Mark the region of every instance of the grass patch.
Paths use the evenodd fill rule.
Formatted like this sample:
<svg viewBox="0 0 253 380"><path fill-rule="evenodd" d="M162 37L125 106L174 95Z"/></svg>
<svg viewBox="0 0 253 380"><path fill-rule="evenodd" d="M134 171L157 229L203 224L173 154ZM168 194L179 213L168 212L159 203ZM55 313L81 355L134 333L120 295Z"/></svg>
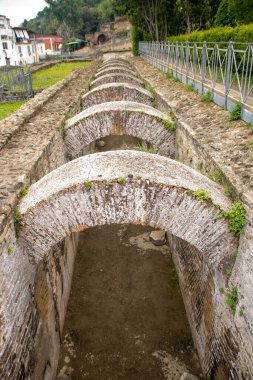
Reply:
<svg viewBox="0 0 253 380"><path fill-rule="evenodd" d="M0 120L4 119L5 118L9 115L13 113L23 105L26 101L18 101L20 102L8 103L1 103L0 106Z"/></svg>
<svg viewBox="0 0 253 380"><path fill-rule="evenodd" d="M209 175L208 178L217 183L221 185L223 182L221 175L222 174L218 171L220 170L215 169L212 173L212 174Z"/></svg>
<svg viewBox="0 0 253 380"><path fill-rule="evenodd" d="M172 80L176 82L180 82L179 78L175 77L174 76L172 72L168 71L166 74L167 78Z"/></svg>
<svg viewBox="0 0 253 380"><path fill-rule="evenodd" d="M247 123L246 126L250 131L252 134L253 132L253 124L251 123Z"/></svg>
<svg viewBox="0 0 253 380"><path fill-rule="evenodd" d="M126 180L126 179L122 177L117 179L117 183L122 185L125 184Z"/></svg>
<svg viewBox="0 0 253 380"><path fill-rule="evenodd" d="M185 87L186 90L192 92L196 92L198 91L194 88L193 84L186 84Z"/></svg>
<svg viewBox="0 0 253 380"><path fill-rule="evenodd" d="M92 186L91 182L87 180L87 181L84 182L84 185L87 191L88 190L89 191L90 190Z"/></svg>
<svg viewBox="0 0 253 380"><path fill-rule="evenodd" d="M165 129L169 131L174 132L176 131L177 126L175 122L172 122L168 120L163 120L162 122Z"/></svg>
<svg viewBox="0 0 253 380"><path fill-rule="evenodd" d="M13 214L13 218L14 226L17 239L19 236L20 227L21 215L18 209L16 208L15 207Z"/></svg>
<svg viewBox="0 0 253 380"><path fill-rule="evenodd" d="M231 199L233 198L233 193L232 189L228 186L226 185L224 188L224 194Z"/></svg>
<svg viewBox="0 0 253 380"><path fill-rule="evenodd" d="M228 117L228 121L235 121L241 119L242 105L240 102L237 102L232 108L232 109L229 116Z"/></svg>
<svg viewBox="0 0 253 380"><path fill-rule="evenodd" d="M34 90L45 89L53 85L61 80L67 76L74 70L80 68L87 68L90 64L90 62L73 62L69 63L60 63L56 65L46 69L37 72L33 74L32 75L33 86Z"/></svg>
<svg viewBox="0 0 253 380"><path fill-rule="evenodd" d="M197 189L199 190L192 191L191 194L193 197L199 201L207 200L211 198L210 197L207 191L206 191L202 189Z"/></svg>
<svg viewBox="0 0 253 380"><path fill-rule="evenodd" d="M154 147L148 147L147 145L143 144L139 144L135 147L134 148L135 150L144 152L154 154L159 154L158 149Z"/></svg>
<svg viewBox="0 0 253 380"><path fill-rule="evenodd" d="M232 314L235 315L237 305L238 301L238 292L237 287L234 287L231 292L227 293L227 295L226 302L229 307Z"/></svg>
<svg viewBox="0 0 253 380"><path fill-rule="evenodd" d="M246 223L245 210L243 205L239 202L235 202L229 211L222 211L219 217L219 219L224 219L228 220L229 225L229 229L231 233L237 236L237 235L241 235L243 232L244 227Z"/></svg>
<svg viewBox="0 0 253 380"><path fill-rule="evenodd" d="M201 101L204 102L212 102L213 100L213 93L211 91L210 91L205 92L201 97Z"/></svg>

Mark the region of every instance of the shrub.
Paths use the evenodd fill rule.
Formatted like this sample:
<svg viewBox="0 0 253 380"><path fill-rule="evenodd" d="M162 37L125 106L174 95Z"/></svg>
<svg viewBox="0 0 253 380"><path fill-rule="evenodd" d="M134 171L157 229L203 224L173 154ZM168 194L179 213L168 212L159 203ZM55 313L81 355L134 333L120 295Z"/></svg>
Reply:
<svg viewBox="0 0 253 380"><path fill-rule="evenodd" d="M210 177L208 178L215 182L219 184L222 184L223 181L220 173L219 170L215 169L212 174L211 174L207 177Z"/></svg>
<svg viewBox="0 0 253 380"><path fill-rule="evenodd" d="M121 177L117 179L117 183L122 185L125 184L126 180L125 178Z"/></svg>
<svg viewBox="0 0 253 380"><path fill-rule="evenodd" d="M140 151L153 154L159 154L158 149L154 147L150 147L144 144L140 144L138 145L133 149Z"/></svg>
<svg viewBox="0 0 253 380"><path fill-rule="evenodd" d="M139 42L142 38L142 34L136 26L134 25L132 29L132 51L134 56L138 56L139 54Z"/></svg>
<svg viewBox="0 0 253 380"><path fill-rule="evenodd" d="M90 191L88 190L90 190L92 186L91 182L87 180L87 181L84 182L84 183L86 190Z"/></svg>
<svg viewBox="0 0 253 380"><path fill-rule="evenodd" d="M229 121L235 121L240 119L241 117L242 108L242 104L239 102L237 102L232 108L232 109L228 118Z"/></svg>
<svg viewBox="0 0 253 380"><path fill-rule="evenodd" d="M201 101L204 102L212 102L213 100L213 93L211 91L207 91L206 93L201 96Z"/></svg>
<svg viewBox="0 0 253 380"><path fill-rule="evenodd" d="M28 191L26 188L21 188L19 193L20 197L21 198L25 197L27 195Z"/></svg>
<svg viewBox="0 0 253 380"><path fill-rule="evenodd" d="M13 212L13 218L14 226L17 239L19 236L20 225L21 217L19 210L16 207Z"/></svg>
<svg viewBox="0 0 253 380"><path fill-rule="evenodd" d="M234 203L229 211L222 211L219 217L220 219L224 219L228 220L230 233L231 232L235 235L241 235L245 226L246 222L245 211L244 206L239 202L235 202L237 203Z"/></svg>
<svg viewBox="0 0 253 380"><path fill-rule="evenodd" d="M229 307L232 314L235 315L237 305L238 301L238 292L237 287L234 287L230 293L227 293L227 297L226 302Z"/></svg>
<svg viewBox="0 0 253 380"><path fill-rule="evenodd" d="M169 131L174 132L176 131L176 127L177 127L175 122L172 122L168 120L163 120L162 123L163 121L163 125L165 129Z"/></svg>
<svg viewBox="0 0 253 380"><path fill-rule="evenodd" d="M168 41L173 42L188 42L186 41L195 42L221 42L219 41L226 42L232 41L237 42L247 42L245 43L253 42L253 23L246 25L242 25L234 27L220 27L212 28L208 30L200 31L195 31L189 34L184 34L176 36L171 36L167 38Z"/></svg>
<svg viewBox="0 0 253 380"><path fill-rule="evenodd" d="M202 189L197 189L199 190L192 191L191 193L195 199L200 200L198 201L206 200L210 199L210 197L207 191L206 191Z"/></svg>

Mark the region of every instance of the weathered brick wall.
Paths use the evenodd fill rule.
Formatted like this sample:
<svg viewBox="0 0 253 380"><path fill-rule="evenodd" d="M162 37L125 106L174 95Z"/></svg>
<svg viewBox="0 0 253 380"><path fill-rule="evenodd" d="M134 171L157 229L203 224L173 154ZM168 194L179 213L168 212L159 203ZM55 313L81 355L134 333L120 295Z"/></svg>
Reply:
<svg viewBox="0 0 253 380"><path fill-rule="evenodd" d="M243 121L228 123L227 119L228 113L215 104L206 104L200 101L199 95L189 91L181 84L166 78L165 74L154 68L139 58L133 58L133 62L140 76L144 78L152 88L159 108L165 112L172 112L177 122L176 139L176 159L206 175L212 174L214 170L218 170L222 179L224 188L229 188L235 200L240 200L244 205L248 222L244 230L244 234L240 237L236 260L233 266L232 275L224 289L224 294L216 294L217 300L226 304L226 294L235 286L238 290L238 302L236 314L232 317L228 314L223 316L223 332L216 345L209 348L214 354L214 363L217 368L217 375L221 379L225 379L227 375L226 357L233 365L230 369L229 379L249 379L253 377L253 367L251 359L253 355L253 307L252 303L253 273L253 194L252 190L253 182L253 153L249 141L251 136ZM174 238L173 244L175 252L178 248ZM219 277L219 272L214 274Z"/></svg>
<svg viewBox="0 0 253 380"><path fill-rule="evenodd" d="M33 262L29 261L26 254L20 246L16 236L13 220L13 213L19 200L19 193L21 188L29 187L33 183L65 162L62 126L67 117L71 114L80 111L82 93L87 90L89 80L97 64L93 64L88 69L75 72L59 83L38 95L23 106L17 113L2 121L0 125L0 135L4 137L1 141L0 162L1 171L0 178L0 273L1 294L0 315L1 326L0 335L0 372L4 379L21 379L28 378L31 370L37 371L35 378L40 379L31 352L34 352L34 340L39 341L44 335L44 344L48 333L57 336L59 331L53 331L53 322L55 309L64 316L68 293L68 288L64 288L64 293L61 297L56 292L58 277L70 276L72 264L65 260L60 264L62 268L60 276L56 269L60 262L56 260L45 260L42 266L41 287L35 287L37 269ZM42 315L45 310L38 307L39 303L38 292L46 304L48 311L45 315L47 322L43 325ZM69 238L64 244L70 247L66 252L74 252L74 244L69 243ZM53 343L50 350L57 354L58 345ZM40 357L42 365L44 356ZM46 279L44 284L42 278Z"/></svg>

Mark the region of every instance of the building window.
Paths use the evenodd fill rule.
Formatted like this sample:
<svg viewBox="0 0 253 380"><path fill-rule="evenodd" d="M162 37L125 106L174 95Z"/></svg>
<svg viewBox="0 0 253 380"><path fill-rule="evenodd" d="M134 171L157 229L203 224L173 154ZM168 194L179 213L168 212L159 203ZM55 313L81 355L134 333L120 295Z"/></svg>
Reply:
<svg viewBox="0 0 253 380"><path fill-rule="evenodd" d="M22 50L21 46L18 46L18 51L21 58L23 56L22 51Z"/></svg>
<svg viewBox="0 0 253 380"><path fill-rule="evenodd" d="M2 45L4 50L7 50L8 49L8 45L7 42L3 42Z"/></svg>
<svg viewBox="0 0 253 380"><path fill-rule="evenodd" d="M1 38L5 40L9 39L8 38L7 35L1 35Z"/></svg>
<svg viewBox="0 0 253 380"><path fill-rule="evenodd" d="M31 54L31 47L29 46L27 46L27 50L30 57Z"/></svg>
<svg viewBox="0 0 253 380"><path fill-rule="evenodd" d="M5 24L2 22L0 22L0 28L5 28Z"/></svg>

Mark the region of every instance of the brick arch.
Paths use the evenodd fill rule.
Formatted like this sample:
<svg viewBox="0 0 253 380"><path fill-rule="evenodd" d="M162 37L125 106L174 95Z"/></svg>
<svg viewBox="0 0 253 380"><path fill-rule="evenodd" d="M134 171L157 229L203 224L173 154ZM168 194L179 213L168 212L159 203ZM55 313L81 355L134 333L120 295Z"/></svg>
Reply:
<svg viewBox="0 0 253 380"><path fill-rule="evenodd" d="M25 248L33 255L36 260L40 260L49 250L53 246L73 232L98 225L124 223L131 223L144 224L163 229L189 243L206 255L206 259L217 263L230 252L235 240L229 232L227 222L216 219L220 211L212 203L226 209L230 208L230 201L222 193L218 185L199 173L176 161L164 157L142 152L128 151L112 151L84 156L62 166L47 175L30 187L28 194L22 201L19 208L22 218L22 225L20 240ZM212 202L199 202L188 191L203 188L209 193ZM124 178L124 183L117 183L118 178Z"/></svg>
<svg viewBox="0 0 253 380"><path fill-rule="evenodd" d="M105 70L103 69L111 68L116 67L114 66L125 68L132 70L133 70L132 66L126 62L118 61L111 61L111 60L101 65L97 71L98 72Z"/></svg>
<svg viewBox="0 0 253 380"><path fill-rule="evenodd" d="M114 65L116 66L110 67L111 66L103 68L103 70L100 70L95 76L95 78L98 78L105 75L117 73L121 73L128 74L134 76L136 76L136 74L132 69L122 66Z"/></svg>
<svg viewBox="0 0 253 380"><path fill-rule="evenodd" d="M85 150L89 144L100 138L111 135L128 135L137 137L151 144L158 149L160 153L168 156L174 159L175 153L175 132L166 130L164 126L164 122L171 121L168 116L154 108L141 103L126 101L115 101L95 105L83 111L67 121L64 134L65 136L64 140L65 144L66 154L69 159L76 158L84 154Z"/></svg>
<svg viewBox="0 0 253 380"><path fill-rule="evenodd" d="M135 76L127 73L121 72L117 72L119 73L107 74L102 76L98 78L91 82L90 87L92 89L103 84L108 83L116 83L120 82L129 83L133 83L137 85L142 86L142 81Z"/></svg>
<svg viewBox="0 0 253 380"><path fill-rule="evenodd" d="M184 165L168 158L141 152L127 151L113 151L81 157L58 168L30 187L27 196L23 198L19 207L21 216L20 245L28 255L38 262L57 244L72 233L99 225L112 224L141 224L166 230L178 274L183 297L193 336L205 374L211 371L217 358L217 352L222 352L219 346L224 340L223 318L228 320L229 314L222 295L218 290L226 285L225 265L232 252L236 249L237 240L230 234L226 220L216 220L219 213L218 206L226 211L231 205L230 200L224 196L219 185ZM210 194L210 199L207 203L196 200L190 192L201 188ZM228 357L224 360L231 366Z"/></svg>
<svg viewBox="0 0 253 380"><path fill-rule="evenodd" d="M85 94L82 98L82 105L83 109L90 107L97 104L113 101L130 101L142 103L151 106L153 101L152 94L148 91L140 87L133 84L119 83L108 83L110 84L105 84L97 87Z"/></svg>

